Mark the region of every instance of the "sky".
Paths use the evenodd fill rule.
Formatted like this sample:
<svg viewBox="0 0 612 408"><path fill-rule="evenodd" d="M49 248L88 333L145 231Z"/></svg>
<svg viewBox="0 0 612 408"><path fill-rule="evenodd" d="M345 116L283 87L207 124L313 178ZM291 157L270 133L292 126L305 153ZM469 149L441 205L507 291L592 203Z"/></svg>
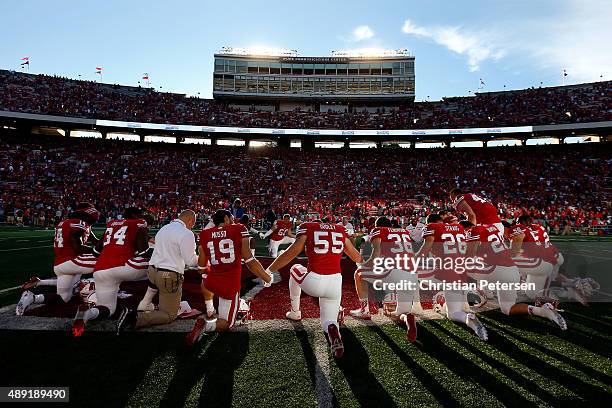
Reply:
<svg viewBox="0 0 612 408"><path fill-rule="evenodd" d="M271 0L222 2L205 0L157 1L5 0L0 5L0 68L20 70L21 57L30 57L29 72L53 74L82 79L99 80L95 67L103 67L103 82L137 85L144 73L149 73L151 85L162 90L212 97L213 54L224 46L244 47L261 46L296 49L304 56L328 56L332 50L365 48L408 49L416 58L416 100L437 99L447 96L465 96L473 92L523 88L562 85L564 68L568 84L612 79L612 7L609 0L560 0L464 1L434 0L323 1L293 2Z"/></svg>

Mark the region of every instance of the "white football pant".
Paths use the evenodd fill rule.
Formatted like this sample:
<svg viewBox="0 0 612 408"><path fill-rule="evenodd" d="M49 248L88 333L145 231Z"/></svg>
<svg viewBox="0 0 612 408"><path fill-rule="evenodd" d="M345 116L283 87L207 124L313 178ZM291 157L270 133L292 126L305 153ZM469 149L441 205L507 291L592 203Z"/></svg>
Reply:
<svg viewBox="0 0 612 408"><path fill-rule="evenodd" d="M93 255L80 255L73 259L54 266L53 270L57 277L57 294L66 302L70 301L73 295L73 290L75 286L81 279L81 275L92 273L97 260Z"/></svg>
<svg viewBox="0 0 612 408"><path fill-rule="evenodd" d="M270 256L276 258L278 254L278 250L281 244L282 245L289 245L294 243L295 242L295 238L287 236L280 240L270 240L269 243L269 250Z"/></svg>
<svg viewBox="0 0 612 408"><path fill-rule="evenodd" d="M219 296L218 313L219 318L227 321L230 329L234 325L237 312L239 308L240 302L240 295L237 291L233 299L226 299Z"/></svg>
<svg viewBox="0 0 612 408"><path fill-rule="evenodd" d="M300 310L300 299L302 290L309 295L315 297L319 297L320 315L320 320L324 332L327 332L327 327L332 323L338 325L337 320L340 308L342 291L342 275L338 273L330 275L322 275L312 271L309 272L303 265L296 264L291 267L289 283L289 288L292 310L296 311Z"/></svg>
<svg viewBox="0 0 612 408"><path fill-rule="evenodd" d="M360 274L362 279L370 283L374 284L375 281L379 281L383 283L392 283L396 284L402 282L411 283L415 289L413 290L395 290L397 298L397 307L395 312L396 314L405 313L410 313L412 309L413 301L418 298L418 275L404 270L395 269L376 274L372 271L362 271ZM378 283L375 288L379 285Z"/></svg>
<svg viewBox="0 0 612 408"><path fill-rule="evenodd" d="M550 285L554 268L552 264L539 258L528 258L518 257L514 259L520 273L525 279L525 283L530 284L529 288L525 290L525 292L529 299L533 300L538 296L547 296L548 289Z"/></svg>
<svg viewBox="0 0 612 408"><path fill-rule="evenodd" d="M134 261L139 258L134 258L129 261L125 265L97 271L93 274L95 285L96 301L96 305L107 307L110 311L111 316L116 311L117 301L117 296L121 282L128 281L137 281L147 279L148 260L140 258L138 264Z"/></svg>
<svg viewBox="0 0 612 408"><path fill-rule="evenodd" d="M484 274L467 272L467 275L476 281L480 287L480 281L485 281L488 283L494 283L498 282L503 283L520 283L520 275L518 267L514 266L500 266L498 265L489 273ZM500 309L504 314L508 315L512 306L516 304L517 298L517 290L498 290L497 292Z"/></svg>

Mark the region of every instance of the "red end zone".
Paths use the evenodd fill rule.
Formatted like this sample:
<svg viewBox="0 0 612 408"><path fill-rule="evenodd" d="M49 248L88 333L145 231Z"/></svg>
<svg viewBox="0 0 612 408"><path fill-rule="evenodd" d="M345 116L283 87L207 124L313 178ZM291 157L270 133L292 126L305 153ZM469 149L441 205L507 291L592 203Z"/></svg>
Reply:
<svg viewBox="0 0 612 408"><path fill-rule="evenodd" d="M282 281L267 288L261 288L251 301L251 318L257 320L285 319L285 314L290 308L290 302L288 284L290 265L280 270ZM359 300L355 292L353 275L356 268L355 264L347 259L343 259L341 265L343 278L342 293L342 305L346 311L359 308ZM200 290L201 277L196 271L186 271L183 286L183 300L187 300L193 309L205 310L204 300ZM68 304L56 305L46 305L29 310L25 314L30 316L49 317L74 317L76 310L83 300L76 296ZM145 281L125 282L121 285L121 289L132 296L118 300L118 306L123 305L134 308L142 298L146 290L147 286ZM301 307L303 318L319 318L318 300L302 292ZM242 288L242 296L248 293L256 286L252 281L255 277L243 265ZM431 293L421 292L423 309L431 309ZM271 262L272 258L260 258L262 265L266 268ZM381 295L370 290L370 298L373 302L377 296L382 301ZM300 260L295 263L306 264L305 260Z"/></svg>

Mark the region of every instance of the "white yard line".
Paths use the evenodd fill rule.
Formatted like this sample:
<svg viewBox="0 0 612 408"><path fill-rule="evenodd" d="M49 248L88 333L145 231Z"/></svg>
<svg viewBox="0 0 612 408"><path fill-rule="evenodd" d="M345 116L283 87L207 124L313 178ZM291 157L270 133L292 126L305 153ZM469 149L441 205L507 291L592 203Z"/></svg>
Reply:
<svg viewBox="0 0 612 408"><path fill-rule="evenodd" d="M27 250L41 248L46 248L51 247L48 245L40 245L42 246L25 247L6 249L0 249L0 252L9 252L14 251Z"/></svg>
<svg viewBox="0 0 612 408"><path fill-rule="evenodd" d="M17 286L13 287L7 288L0 290L0 294L1 294L15 290L20 288L20 286ZM3 309L0 309L0 313L2 310Z"/></svg>

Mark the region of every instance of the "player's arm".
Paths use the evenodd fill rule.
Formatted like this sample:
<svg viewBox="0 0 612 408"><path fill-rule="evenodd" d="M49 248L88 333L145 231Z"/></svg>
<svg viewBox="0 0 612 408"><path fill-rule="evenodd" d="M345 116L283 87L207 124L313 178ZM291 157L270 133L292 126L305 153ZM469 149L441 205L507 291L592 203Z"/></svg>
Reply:
<svg viewBox="0 0 612 408"><path fill-rule="evenodd" d="M515 257L519 255L522 247L522 244L525 236L524 232L519 234L515 235L510 238L511 248L511 257Z"/></svg>
<svg viewBox="0 0 612 408"><path fill-rule="evenodd" d="M206 256L206 253L201 245L199 245L198 248L198 273L203 274L204 274L208 263L208 260Z"/></svg>
<svg viewBox="0 0 612 408"><path fill-rule="evenodd" d="M467 242L466 257L471 258L475 258L477 254L478 249L481 244L479 240L468 240Z"/></svg>
<svg viewBox="0 0 612 408"><path fill-rule="evenodd" d="M374 263L374 260L379 257L380 257L381 251L381 239L378 237L371 240L372 250L372 252L370 258L362 264L362 267L367 268L371 268Z"/></svg>
<svg viewBox="0 0 612 408"><path fill-rule="evenodd" d="M249 237L243 237L242 242L241 255L248 269L254 274L265 282L270 284L272 280L272 275L265 271L261 264L252 254L250 247Z"/></svg>
<svg viewBox="0 0 612 408"><path fill-rule="evenodd" d="M140 257L149 258L151 257L153 252L153 248L149 247L149 241L148 228L142 226L138 228L136 236L136 255Z"/></svg>
<svg viewBox="0 0 612 408"><path fill-rule="evenodd" d="M268 268L269 271L273 271L275 272L285 266L301 253L304 249L307 237L306 235L302 235L297 238L295 242L288 247L281 255L276 258Z"/></svg>
<svg viewBox="0 0 612 408"><path fill-rule="evenodd" d="M278 228L277 221L274 221L274 222L271 228L266 233L262 235L260 233L260 238L263 239L267 238L269 236Z"/></svg>
<svg viewBox="0 0 612 408"><path fill-rule="evenodd" d="M464 201L460 201L457 205L456 207L457 211L461 212L465 214L469 222L470 222L475 225L477 225L476 215L469 205Z"/></svg>
<svg viewBox="0 0 612 408"><path fill-rule="evenodd" d="M93 248L89 246L84 245L82 238L83 237L82 232L78 231L70 233L70 244L75 254L80 255L85 254L89 254L93 253Z"/></svg>
<svg viewBox="0 0 612 408"><path fill-rule="evenodd" d="M344 252L351 260L357 264L360 264L364 262L363 258L359 252L354 246L348 237L345 239Z"/></svg>
<svg viewBox="0 0 612 408"><path fill-rule="evenodd" d="M423 257L427 256L430 252L433 246L434 242L434 236L429 236L425 237L424 240L423 244L419 250L415 255L415 257Z"/></svg>

